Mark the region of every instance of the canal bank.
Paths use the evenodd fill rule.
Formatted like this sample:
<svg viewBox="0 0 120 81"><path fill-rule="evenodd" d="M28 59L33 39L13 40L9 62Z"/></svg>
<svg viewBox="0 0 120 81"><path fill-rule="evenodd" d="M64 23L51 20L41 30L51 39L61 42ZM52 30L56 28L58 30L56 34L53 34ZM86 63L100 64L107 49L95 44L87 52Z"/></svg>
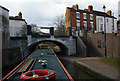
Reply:
<svg viewBox="0 0 120 81"><path fill-rule="evenodd" d="M106 81L107 80L112 81L110 80L118 81L118 67L115 67L105 63L100 60L103 58L99 57L94 57L82 58L78 56L60 56L58 57L64 60L66 60L80 66L80 68L81 68L90 73L94 75L96 76L94 77L98 77L96 78L103 80L101 81L105 80Z"/></svg>

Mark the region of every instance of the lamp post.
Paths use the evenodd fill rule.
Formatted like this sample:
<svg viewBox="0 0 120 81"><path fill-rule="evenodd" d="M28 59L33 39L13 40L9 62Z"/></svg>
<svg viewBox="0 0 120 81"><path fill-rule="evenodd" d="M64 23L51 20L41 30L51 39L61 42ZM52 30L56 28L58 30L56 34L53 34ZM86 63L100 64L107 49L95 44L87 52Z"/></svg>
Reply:
<svg viewBox="0 0 120 81"><path fill-rule="evenodd" d="M107 53L106 44L106 28L105 19L105 15L104 17L104 39L105 51L105 57L107 57ZM106 9L105 5L104 4L103 6L104 14Z"/></svg>

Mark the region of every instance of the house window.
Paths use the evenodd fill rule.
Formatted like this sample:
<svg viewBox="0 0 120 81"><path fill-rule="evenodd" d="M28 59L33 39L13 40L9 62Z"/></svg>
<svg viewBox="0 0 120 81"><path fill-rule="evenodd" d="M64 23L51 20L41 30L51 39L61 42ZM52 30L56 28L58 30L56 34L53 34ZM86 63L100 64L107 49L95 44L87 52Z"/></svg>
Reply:
<svg viewBox="0 0 120 81"><path fill-rule="evenodd" d="M80 18L80 13L78 12L76 12L76 18Z"/></svg>
<svg viewBox="0 0 120 81"><path fill-rule="evenodd" d="M91 30L93 30L93 22L90 22Z"/></svg>
<svg viewBox="0 0 120 81"><path fill-rule="evenodd" d="M75 21L77 22L77 30L80 30L80 20Z"/></svg>
<svg viewBox="0 0 120 81"><path fill-rule="evenodd" d="M103 31L103 24L100 25L100 30Z"/></svg>
<svg viewBox="0 0 120 81"><path fill-rule="evenodd" d="M101 19L97 18L97 25L98 33L100 31L99 26L99 20Z"/></svg>
<svg viewBox="0 0 120 81"><path fill-rule="evenodd" d="M114 30L114 19L112 19L112 30Z"/></svg>
<svg viewBox="0 0 120 81"><path fill-rule="evenodd" d="M103 18L101 18L101 22L103 23Z"/></svg>
<svg viewBox="0 0 120 81"><path fill-rule="evenodd" d="M83 13L83 18L86 19L86 13Z"/></svg>
<svg viewBox="0 0 120 81"><path fill-rule="evenodd" d="M87 23L88 22L84 21L84 29L87 30Z"/></svg>
<svg viewBox="0 0 120 81"><path fill-rule="evenodd" d="M80 22L77 22L77 30L80 30Z"/></svg>
<svg viewBox="0 0 120 81"><path fill-rule="evenodd" d="M80 20L76 20L76 22L80 22Z"/></svg>
<svg viewBox="0 0 120 81"><path fill-rule="evenodd" d="M112 19L112 23L114 23L114 19Z"/></svg>
<svg viewBox="0 0 120 81"><path fill-rule="evenodd" d="M106 20L107 24L108 22L108 17Z"/></svg>
<svg viewBox="0 0 120 81"><path fill-rule="evenodd" d="M90 20L93 20L93 14L90 14Z"/></svg>
<svg viewBox="0 0 120 81"><path fill-rule="evenodd" d="M77 27L80 27L80 22L77 22Z"/></svg>

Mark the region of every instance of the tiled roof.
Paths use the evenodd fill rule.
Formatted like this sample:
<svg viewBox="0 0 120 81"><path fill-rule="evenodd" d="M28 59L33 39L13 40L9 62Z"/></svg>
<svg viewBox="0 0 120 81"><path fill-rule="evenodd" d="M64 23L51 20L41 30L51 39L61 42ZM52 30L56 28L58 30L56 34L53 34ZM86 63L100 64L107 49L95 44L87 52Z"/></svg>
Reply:
<svg viewBox="0 0 120 81"><path fill-rule="evenodd" d="M73 8L68 7L66 7L72 11L85 13L94 14L98 16L103 16L112 18L116 18L113 16L111 16L106 13L99 11L94 10L90 12L88 11L86 10L88 9L84 10L79 9L77 10Z"/></svg>

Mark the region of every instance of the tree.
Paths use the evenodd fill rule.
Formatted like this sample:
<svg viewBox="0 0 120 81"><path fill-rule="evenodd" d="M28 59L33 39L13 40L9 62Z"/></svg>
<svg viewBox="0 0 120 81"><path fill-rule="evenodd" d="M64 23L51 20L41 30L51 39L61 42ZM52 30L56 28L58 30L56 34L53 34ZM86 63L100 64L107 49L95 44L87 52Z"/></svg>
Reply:
<svg viewBox="0 0 120 81"><path fill-rule="evenodd" d="M35 24L30 24L31 28L32 36L38 36L42 33L38 26Z"/></svg>
<svg viewBox="0 0 120 81"><path fill-rule="evenodd" d="M31 31L35 33L36 32L38 31L38 26L35 24L30 24L31 28Z"/></svg>
<svg viewBox="0 0 120 81"><path fill-rule="evenodd" d="M58 16L57 15L54 19L54 22L53 23L56 27L55 33L53 33L57 36L65 36L65 28L66 30L65 25L65 17L62 15Z"/></svg>

